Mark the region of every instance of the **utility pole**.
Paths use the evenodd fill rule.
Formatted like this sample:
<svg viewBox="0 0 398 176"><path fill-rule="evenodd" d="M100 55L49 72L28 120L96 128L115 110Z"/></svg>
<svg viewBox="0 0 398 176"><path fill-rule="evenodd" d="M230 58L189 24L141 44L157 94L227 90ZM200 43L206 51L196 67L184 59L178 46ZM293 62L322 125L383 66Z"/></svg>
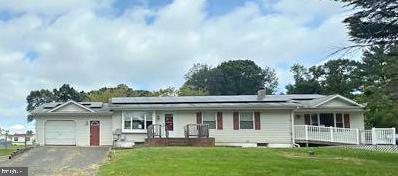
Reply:
<svg viewBox="0 0 398 176"><path fill-rule="evenodd" d="M25 131L24 138L24 146L26 150L27 144L27 133Z"/></svg>
<svg viewBox="0 0 398 176"><path fill-rule="evenodd" d="M7 143L8 135L8 130L6 130L5 133L5 148L7 151L8 141Z"/></svg>

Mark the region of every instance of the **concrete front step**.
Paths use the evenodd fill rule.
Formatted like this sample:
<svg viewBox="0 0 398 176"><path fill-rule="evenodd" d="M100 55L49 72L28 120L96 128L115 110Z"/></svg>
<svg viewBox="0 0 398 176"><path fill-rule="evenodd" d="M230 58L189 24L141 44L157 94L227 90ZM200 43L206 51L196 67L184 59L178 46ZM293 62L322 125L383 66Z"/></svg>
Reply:
<svg viewBox="0 0 398 176"><path fill-rule="evenodd" d="M167 146L189 146L190 144L188 139L184 138L168 138L167 141Z"/></svg>

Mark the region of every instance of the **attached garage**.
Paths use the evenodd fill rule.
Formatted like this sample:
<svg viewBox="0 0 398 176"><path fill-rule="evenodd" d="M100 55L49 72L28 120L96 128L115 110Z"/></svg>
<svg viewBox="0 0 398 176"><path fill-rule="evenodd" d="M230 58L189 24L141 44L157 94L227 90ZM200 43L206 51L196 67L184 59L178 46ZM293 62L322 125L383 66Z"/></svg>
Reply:
<svg viewBox="0 0 398 176"><path fill-rule="evenodd" d="M65 103L49 103L42 106L41 113L36 113L36 131L38 144L42 146L48 145L71 146L110 146L113 144L112 121L112 112L108 109L104 107L104 103L100 102L82 102L78 103L73 101L69 101Z"/></svg>
<svg viewBox="0 0 398 176"><path fill-rule="evenodd" d="M76 125L74 121L70 120L50 120L45 122L45 145L76 145L76 135L75 133L76 129Z"/></svg>

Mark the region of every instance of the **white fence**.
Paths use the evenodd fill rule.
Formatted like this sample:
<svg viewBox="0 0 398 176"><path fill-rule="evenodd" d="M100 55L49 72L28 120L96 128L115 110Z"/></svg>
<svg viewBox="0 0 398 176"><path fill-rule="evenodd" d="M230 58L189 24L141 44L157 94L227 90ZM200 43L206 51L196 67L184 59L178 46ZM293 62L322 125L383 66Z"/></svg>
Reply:
<svg viewBox="0 0 398 176"><path fill-rule="evenodd" d="M306 125L295 125L295 140L307 141L322 142L338 143L343 144L371 144L375 145L379 144L388 145L395 145L395 128L374 128L371 130L364 130L345 128L330 127L326 127Z"/></svg>

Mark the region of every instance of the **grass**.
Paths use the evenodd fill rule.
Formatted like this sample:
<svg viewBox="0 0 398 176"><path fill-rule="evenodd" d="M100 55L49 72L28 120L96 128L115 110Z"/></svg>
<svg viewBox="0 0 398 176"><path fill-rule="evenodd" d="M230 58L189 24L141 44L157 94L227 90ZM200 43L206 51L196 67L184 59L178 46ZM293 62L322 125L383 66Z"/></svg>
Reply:
<svg viewBox="0 0 398 176"><path fill-rule="evenodd" d="M0 149L0 156L3 156L8 155L15 151L15 150L19 148L23 148L23 146L8 146L6 150L4 146L1 146Z"/></svg>
<svg viewBox="0 0 398 176"><path fill-rule="evenodd" d="M353 150L337 148L311 148L289 149L244 148L228 148L220 147L208 148L174 147L164 147L162 148L142 148L127 150L117 150L114 159L101 166L99 175L119 175L162 176L172 176L176 175L193 176L200 175L217 176L221 175L236 176L253 175L282 176L286 175L309 176L372 176L376 175L381 176L398 175L398 154L392 154L359 150ZM315 156L309 156L308 151L311 150L315 151Z"/></svg>

